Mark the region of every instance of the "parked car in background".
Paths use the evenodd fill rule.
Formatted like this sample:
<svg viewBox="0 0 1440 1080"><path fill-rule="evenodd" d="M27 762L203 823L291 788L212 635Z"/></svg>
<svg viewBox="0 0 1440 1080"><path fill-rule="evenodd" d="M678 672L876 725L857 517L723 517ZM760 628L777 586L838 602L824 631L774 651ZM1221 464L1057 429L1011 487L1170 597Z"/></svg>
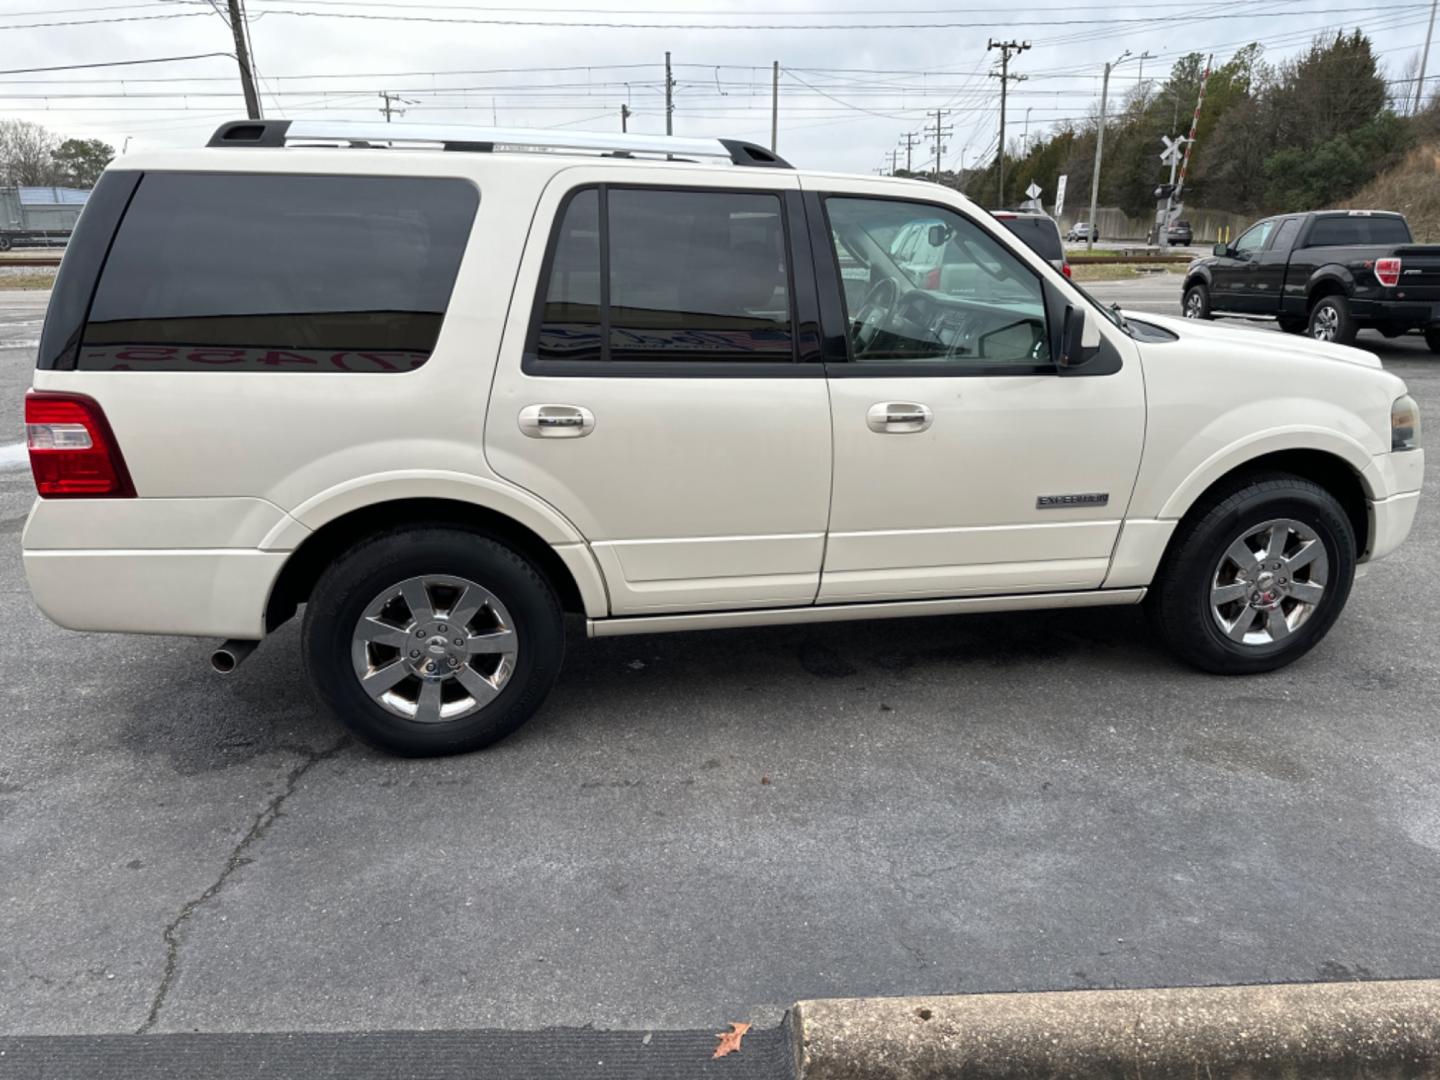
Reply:
<svg viewBox="0 0 1440 1080"><path fill-rule="evenodd" d="M1066 239L1071 242L1087 240L1087 232L1090 240L1098 242L1100 238L1100 233L1097 225L1084 222L1079 222L1072 226L1066 235Z"/></svg>
<svg viewBox="0 0 1440 1080"><path fill-rule="evenodd" d="M1190 245L1193 241L1193 233L1190 223L1185 220L1178 220L1167 228L1167 243L1171 245Z"/></svg>
<svg viewBox="0 0 1440 1080"><path fill-rule="evenodd" d="M1071 269L1066 258L1062 239L1058 225L1048 214L1038 212L1002 210L993 212L993 217L1049 262L1067 277L1071 276Z"/></svg>
<svg viewBox="0 0 1440 1080"><path fill-rule="evenodd" d="M1417 408L1403 381L1364 351L1158 316L1128 317L1098 302L963 194L925 182L798 171L762 147L731 140L268 119L224 124L205 148L130 153L106 170L76 228L52 292L24 417L37 496L22 533L24 568L40 609L72 630L225 637L210 663L226 673L298 612L304 675L334 717L362 739L401 754L458 753L503 739L541 706L561 669L569 611L597 636L995 611L1147 604L1161 639L1201 670L1236 675L1278 669L1318 644L1344 609L1358 565L1388 555L1410 532L1425 470Z"/></svg>
<svg viewBox="0 0 1440 1080"><path fill-rule="evenodd" d="M1390 338L1421 329L1432 352L1440 353L1440 245L1415 245L1407 222L1401 213L1352 210L1299 213L1267 218L1253 225L1231 244L1217 243L1212 254L1189 264L1181 298L1185 317L1195 319L1227 316L1275 318L1283 330L1308 333L1318 340L1350 345L1360 329L1375 329Z"/></svg>

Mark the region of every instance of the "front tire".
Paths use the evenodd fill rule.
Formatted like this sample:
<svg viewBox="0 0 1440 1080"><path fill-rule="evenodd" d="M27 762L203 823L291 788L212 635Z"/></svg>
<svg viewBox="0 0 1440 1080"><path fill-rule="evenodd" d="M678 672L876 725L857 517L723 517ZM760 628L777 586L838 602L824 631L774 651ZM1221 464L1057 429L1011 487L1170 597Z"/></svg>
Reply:
<svg viewBox="0 0 1440 1080"><path fill-rule="evenodd" d="M1184 317L1192 319L1207 319L1211 318L1210 298L1208 288L1205 284L1198 282L1186 289L1182 303L1182 309Z"/></svg>
<svg viewBox="0 0 1440 1080"><path fill-rule="evenodd" d="M486 536L452 528L420 527L381 534L348 551L323 573L307 603L302 634L304 667L321 700L341 724L361 740L394 754L418 757L468 752L490 745L515 731L538 709L557 678L564 651L563 617L555 591L543 574L522 554Z"/></svg>
<svg viewBox="0 0 1440 1080"><path fill-rule="evenodd" d="M1351 522L1336 499L1318 484L1286 473L1267 473L1242 479L1203 498L1182 523L1146 602L1161 637L1174 652L1194 666L1211 673L1233 675L1265 672L1287 665L1310 650L1323 638L1343 609L1353 583L1356 561L1356 542Z"/></svg>
<svg viewBox="0 0 1440 1080"><path fill-rule="evenodd" d="M1321 341L1344 345L1354 344L1358 328L1351 314L1348 300L1339 294L1321 297L1310 311L1307 331L1312 338Z"/></svg>

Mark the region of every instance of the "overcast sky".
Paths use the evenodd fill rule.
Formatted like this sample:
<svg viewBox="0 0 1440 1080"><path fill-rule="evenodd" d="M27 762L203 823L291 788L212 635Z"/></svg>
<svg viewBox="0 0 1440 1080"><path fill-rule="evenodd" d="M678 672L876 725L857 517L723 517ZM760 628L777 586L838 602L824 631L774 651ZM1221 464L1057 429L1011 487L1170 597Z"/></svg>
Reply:
<svg viewBox="0 0 1440 1080"><path fill-rule="evenodd" d="M1424 40L1431 0L1218 0L1209 4L1172 0L1126 7L1097 0L977 0L969 5L950 0L676 0L507 0L246 0L266 116L328 116L381 121L379 91L395 91L410 102L396 122L421 121L618 131L621 105L629 103L631 131L664 131L664 52L671 50L677 83L674 119L677 135L716 134L769 143L771 61L782 64L779 151L797 165L865 172L886 165L905 132L933 129L935 108L947 110L944 162L949 169L994 154L998 112L998 53L986 51L987 38L1028 40L1032 48L1012 59L1012 71L1029 77L1011 85L1008 137L1034 136L1064 118L1083 118L1097 109L1102 65L1127 50L1153 58L1125 60L1112 78L1111 99L1165 74L1180 53L1214 50L1218 63L1246 41L1260 40L1271 62L1292 55L1320 30L1359 27L1370 33L1392 78L1402 78ZM93 136L130 149L200 144L221 120L245 115L233 58L210 58L117 68L0 75L1 115L41 122L61 136ZM0 34L13 69L233 51L227 23L202 0L0 0ZM933 160L934 135L917 136L915 167Z"/></svg>

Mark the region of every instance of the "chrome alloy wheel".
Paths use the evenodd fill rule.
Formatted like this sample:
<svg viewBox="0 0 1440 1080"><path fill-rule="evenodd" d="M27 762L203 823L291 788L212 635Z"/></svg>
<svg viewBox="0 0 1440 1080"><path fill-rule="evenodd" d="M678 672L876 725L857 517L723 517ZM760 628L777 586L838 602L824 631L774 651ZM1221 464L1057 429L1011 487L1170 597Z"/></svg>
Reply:
<svg viewBox="0 0 1440 1080"><path fill-rule="evenodd" d="M1310 326L1311 334L1315 339L1322 341L1334 341L1339 330L1340 317L1338 311L1331 305L1322 305L1315 312Z"/></svg>
<svg viewBox="0 0 1440 1080"><path fill-rule="evenodd" d="M1185 296L1184 313L1184 317L1192 319L1199 319L1201 316L1201 296L1198 290L1193 290Z"/></svg>
<svg viewBox="0 0 1440 1080"><path fill-rule="evenodd" d="M406 579L380 593L366 606L352 634L352 660L355 673L366 693L386 710L401 717L424 723L452 721L480 710L498 695L515 671L518 639L509 613L491 591L463 577L428 575Z"/></svg>
<svg viewBox="0 0 1440 1080"><path fill-rule="evenodd" d="M1212 614L1222 633L1231 641L1247 646L1266 646L1286 640L1314 614L1325 593L1329 567L1323 542L1312 528L1294 519L1276 519L1249 528L1226 549L1212 577L1210 595Z"/></svg>

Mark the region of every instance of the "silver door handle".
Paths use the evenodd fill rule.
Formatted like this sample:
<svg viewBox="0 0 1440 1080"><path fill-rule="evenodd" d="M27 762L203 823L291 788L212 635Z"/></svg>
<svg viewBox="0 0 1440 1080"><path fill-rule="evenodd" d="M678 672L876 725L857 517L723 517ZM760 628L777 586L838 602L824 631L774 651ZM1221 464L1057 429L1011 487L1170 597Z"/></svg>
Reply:
<svg viewBox="0 0 1440 1080"><path fill-rule="evenodd" d="M873 432L890 434L915 433L927 430L933 421L933 412L926 405L909 402L881 402L871 406L867 412L867 425Z"/></svg>
<svg viewBox="0 0 1440 1080"><path fill-rule="evenodd" d="M595 426L595 417L589 410L579 406L556 404L530 405L521 410L518 419L519 427L525 435L536 438L552 438L581 437L589 434Z"/></svg>

